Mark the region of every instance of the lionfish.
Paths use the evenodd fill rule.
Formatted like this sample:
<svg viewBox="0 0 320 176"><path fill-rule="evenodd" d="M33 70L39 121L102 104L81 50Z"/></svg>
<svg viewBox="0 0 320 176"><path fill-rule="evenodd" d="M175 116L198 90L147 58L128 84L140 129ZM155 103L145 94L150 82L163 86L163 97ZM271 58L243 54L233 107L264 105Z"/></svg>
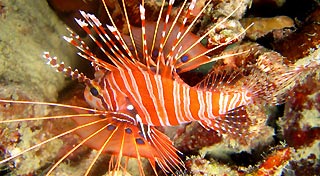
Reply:
<svg viewBox="0 0 320 176"><path fill-rule="evenodd" d="M80 50L79 55L90 61L95 71L95 78L91 79L78 71L57 62L57 58L45 52L44 57L53 68L69 77L85 84L84 98L91 108L83 108L75 106L52 103L0 100L3 103L21 103L59 106L76 110L78 114L53 117L26 118L0 121L0 123L6 123L33 120L42 120L58 118L71 118L77 123L77 127L55 136L29 148L0 161L1 165L27 152L65 135L75 133L81 137L82 141L75 146L57 161L45 175L50 175L56 167L81 146L85 145L98 151L84 175L88 175L102 153L110 154L109 169L112 175L117 175L122 171L126 174L126 168L130 158L136 158L140 175L145 175L143 168L142 158L147 159L156 175L158 175L157 166L166 173L184 172L185 168L179 152L168 137L155 127L162 126L174 126L195 121L199 122L203 127L217 131L221 135L226 135L237 140L248 137L251 133L250 128L253 123L248 116L245 107L253 103L262 102L276 103L276 98L282 95L280 90L293 81L296 75L304 69L291 69L287 71L279 70L273 75L272 80L263 74L271 70L271 65L262 61L258 63L260 68L252 71L252 75L242 87L227 86L237 76L233 75L221 78L214 72L209 73L207 77L195 86L189 86L179 77L180 73L187 72L204 64L228 57L233 55L212 58L206 55L217 48L208 49L201 45L200 41L232 15L239 7L235 9L232 13L201 37L196 36L189 31L199 18L211 1L208 1L188 26L186 24L196 4L196 0L191 0L184 15L182 15L187 2L185 1L174 19L170 16L175 0L170 0L165 11L166 0L162 1L159 17L156 22L146 21L144 2L139 6L141 21L141 27L133 27L129 21L124 0L122 0L123 10L128 29L129 35L121 34L114 22L104 0L102 1L112 24L104 26L94 15L80 11L83 19L75 19L78 24L87 34L104 54L106 58L97 57L79 36L70 30L70 37L64 37L65 40ZM239 35L232 39L217 47L223 47L239 37ZM182 18L182 23L178 23L178 18ZM248 51L234 54L239 55ZM106 61L108 58L112 63Z"/></svg>

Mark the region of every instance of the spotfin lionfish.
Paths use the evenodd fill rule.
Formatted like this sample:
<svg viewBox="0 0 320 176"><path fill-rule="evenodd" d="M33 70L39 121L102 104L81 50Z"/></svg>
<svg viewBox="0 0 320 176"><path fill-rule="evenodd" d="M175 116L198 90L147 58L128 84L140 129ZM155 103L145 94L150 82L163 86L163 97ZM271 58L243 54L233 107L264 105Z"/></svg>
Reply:
<svg viewBox="0 0 320 176"><path fill-rule="evenodd" d="M78 71L57 62L57 58L50 56L48 52L44 52L44 57L53 68L69 77L85 84L84 97L91 108L83 108L75 106L52 103L0 100L1 103L21 103L59 106L76 110L78 114L73 115L26 118L0 121L0 123L8 123L31 120L43 120L59 118L71 118L77 123L77 127L48 139L25 150L19 152L1 161L0 165L7 162L34 149L65 135L72 133L78 134L82 141L63 156L47 171L46 175L50 175L56 167L81 146L85 145L98 151L96 156L88 167L85 175L90 174L91 169L103 153L110 154L109 171L114 175L125 172L130 158L136 158L140 175L145 175L142 161L142 157L148 160L155 174L158 175L157 166L166 174L183 173L185 169L184 163L179 156L179 152L168 137L155 127L160 126L174 126L190 122L197 121L205 128L215 130L220 134L236 140L249 138L251 132L250 128L255 122L251 120L246 112L246 106L255 103L281 103L284 99L283 89L294 81L297 76L305 70L313 69L314 65L302 67L290 67L283 69L277 68L267 61L262 60L258 61L256 69L251 70L250 76L246 76L243 85L235 87L231 84L241 72L236 72L230 76L220 76L215 72L211 72L199 83L192 87L185 83L178 75L187 72L204 64L235 55L243 54L248 51L220 57L210 57L206 55L219 47L227 45L233 40L237 39L239 35L215 48L207 49L199 42L218 26L222 24L224 19L200 38L189 32L211 1L208 1L188 26L186 24L196 4L196 0L191 0L185 14L183 11L187 5L187 0L183 4L175 18L171 17L174 0L169 0L165 12L166 0L162 1L159 17L156 22L150 22L146 20L144 2L139 6L141 27L132 27L128 18L125 1L122 0L123 11L130 35L125 35L120 32L114 22L104 0L103 1L104 6L112 25L104 26L94 15L80 11L83 19L75 19L78 24L87 34L104 54L105 58L99 57L92 53L88 46L78 35L71 31L70 37L64 37L65 40L80 50L79 55L90 61L95 71L95 78L91 79ZM237 11L238 6L227 18ZM178 18L182 18L182 23L178 23ZM112 63L107 62L108 58Z"/></svg>

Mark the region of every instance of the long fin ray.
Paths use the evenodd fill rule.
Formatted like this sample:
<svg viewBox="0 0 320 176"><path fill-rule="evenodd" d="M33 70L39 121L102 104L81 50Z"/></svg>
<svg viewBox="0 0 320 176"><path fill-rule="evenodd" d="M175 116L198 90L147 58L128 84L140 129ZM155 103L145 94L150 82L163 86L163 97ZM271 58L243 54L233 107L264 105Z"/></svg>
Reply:
<svg viewBox="0 0 320 176"><path fill-rule="evenodd" d="M72 129L50 138L31 147L20 152L15 154L12 156L0 161L0 165L1 164L5 163L15 158L24 154L25 153L30 151L47 143L61 137L71 133L77 130L100 122L105 121L105 119L101 119L101 120L90 123L80 126L78 126ZM98 116L101 114L89 114L93 117L94 116Z"/></svg>
<svg viewBox="0 0 320 176"><path fill-rule="evenodd" d="M136 58L139 58L138 53L136 46L136 44L134 40L131 27L127 12L127 11L124 0L122 0L122 4L124 12L124 14L126 21L128 29L131 42L133 46L134 51Z"/></svg>
<svg viewBox="0 0 320 176"><path fill-rule="evenodd" d="M152 45L151 48L151 52L154 50L156 39L159 27L159 26L161 19L161 18L163 11L165 3L165 0L163 0L161 6L159 14L159 16L156 23L154 32L153 37Z"/></svg>
<svg viewBox="0 0 320 176"><path fill-rule="evenodd" d="M141 32L142 44L143 59L147 65L148 68L150 68L150 60L151 58L149 57L148 50L147 42L146 29L145 11L145 9L141 4L139 7L140 12L141 26Z"/></svg>
<svg viewBox="0 0 320 176"><path fill-rule="evenodd" d="M118 129L116 128L105 141L102 147L101 148L100 150L99 148L97 155L96 153L96 157L93 160L90 165L87 169L85 175L85 176L89 174L94 164L97 160L99 156L100 156L102 152L105 148L105 147L113 136L115 132ZM102 128L101 128L91 135L88 137L84 139L89 139L93 136L97 134L103 130L108 127L109 124L106 125Z"/></svg>
<svg viewBox="0 0 320 176"><path fill-rule="evenodd" d="M202 40L206 37L219 26L222 24L232 16L241 6L241 4L239 4L230 14L218 23L202 36L188 48L178 56L178 58L182 57L184 55L190 50L194 47L195 47L195 45L199 44L201 40Z"/></svg>
<svg viewBox="0 0 320 176"><path fill-rule="evenodd" d="M124 39L122 38L120 33L116 26L111 14L110 13L110 12L106 4L105 0L102 0L103 5L105 10L106 10L107 15L109 18L112 24L112 25L115 29L114 33L112 34L117 34L115 35L119 38L117 38L121 45L122 46L123 46L128 53L131 53L130 55L132 56L133 55L132 54L128 47ZM134 62L134 58L132 57L132 58Z"/></svg>
<svg viewBox="0 0 320 176"><path fill-rule="evenodd" d="M236 81L242 77L243 75L243 70L232 71L228 71L224 70L220 71L212 70L211 72L207 74L207 75L204 79L194 86L194 87L210 91L214 91L223 89L227 86L231 87L234 83Z"/></svg>
<svg viewBox="0 0 320 176"><path fill-rule="evenodd" d="M233 54L229 54L211 58L205 55L207 54L222 47L227 45L231 42L235 40L245 33L253 24L251 24L243 31L239 34L238 34L230 40L222 44L208 50L192 58L186 62L181 62L176 64L176 68L180 71L178 72L181 73L191 70L200 66L201 65L212 62L216 61L230 57L239 55L244 54L249 52L250 50L239 52Z"/></svg>
<svg viewBox="0 0 320 176"><path fill-rule="evenodd" d="M172 168L182 171L185 168L183 163L179 156L177 154L178 150L174 148L173 144L172 143L169 138L159 131L153 127L151 127L150 133L149 135L151 143L158 149L159 153L162 157L160 158L159 163L162 169L167 172L172 172Z"/></svg>
<svg viewBox="0 0 320 176"><path fill-rule="evenodd" d="M100 132L106 128L107 126L104 127L98 130L94 133L92 134L88 137L84 139L78 144L75 146L70 150L62 157L54 164L46 174L46 176L49 176L58 165L70 155L81 146L92 137ZM85 175L87 175L86 173Z"/></svg>
<svg viewBox="0 0 320 176"><path fill-rule="evenodd" d="M111 71L115 69L116 68L112 65L98 58L91 52L89 48L82 39L71 30L72 29L67 28L67 29L70 33L70 37L66 37L66 36L63 37L66 41L74 46L79 50L82 51L78 53L78 54L85 59L94 63L99 66L109 70ZM49 54L48 52L44 52L46 53L43 55ZM83 24L81 25L86 25L79 21L78 22Z"/></svg>
<svg viewBox="0 0 320 176"><path fill-rule="evenodd" d="M81 14L87 22L87 23L80 20L76 20L77 22L84 30L95 43L104 54L111 59L111 60L117 67L121 67L123 65L128 63L128 59L126 59L127 57L117 46L108 35L102 27L100 21L93 15L88 14L82 11L80 11ZM114 54L117 59L114 58L110 53L105 50L103 44L96 39L91 32L88 27L88 25L90 25L98 35L99 37L103 42L110 50L112 54ZM116 31L116 28L111 26L107 26L109 30L113 33ZM117 38L116 34L115 37ZM121 63L117 62L120 61ZM103 33L104 35L101 34Z"/></svg>
<svg viewBox="0 0 320 176"><path fill-rule="evenodd" d="M208 6L211 2L213 0L209 0L201 10L190 24L182 35L176 43L175 46L176 44L175 49L176 47L177 46L178 46L184 38L190 31L191 29L202 14L204 11ZM179 57L179 55L175 57L177 59L181 57L182 55Z"/></svg>
<svg viewBox="0 0 320 176"><path fill-rule="evenodd" d="M169 66L169 64L172 65L172 56L175 49L175 43L180 37L182 31L186 22L190 12L189 12L190 10L188 10L188 12L185 16L183 22L180 26L179 31L177 34L176 38L173 44L173 46L170 52L167 54L166 59L166 65ZM187 0L184 0L184 1L178 13L173 21L171 26L165 39L163 45L165 46L174 27L177 23L177 21L182 12L184 7L185 7ZM190 5L189 8L192 7L192 5ZM193 2L196 0L191 1Z"/></svg>
<svg viewBox="0 0 320 176"><path fill-rule="evenodd" d="M173 40L173 45L170 51L167 56L167 65L173 65L173 60L174 60L173 56L173 52L174 52L177 46L177 44L180 38L186 23L189 17L191 12L194 8L195 6L196 0L192 0L188 8L188 10L182 21L182 24L180 24L179 31L174 41ZM172 24L168 33L168 35L165 41L164 40L164 45L165 45L173 28L176 24L179 17L182 12L183 9L187 2L187 0L185 0L180 8L180 9L177 15Z"/></svg>
<svg viewBox="0 0 320 176"><path fill-rule="evenodd" d="M170 16L171 11L173 6L174 0L170 0L168 6L168 7L165 18L165 22L164 22L161 34L161 38L160 39L158 55L156 60L157 62L161 62L163 66L165 63L165 61L163 55L164 43L166 35L166 31ZM157 25L159 25L158 23Z"/></svg>
<svg viewBox="0 0 320 176"><path fill-rule="evenodd" d="M7 103L22 104L39 105L56 106L66 108L76 109L83 110L88 112L97 113L102 113L107 111L101 111L94 109L88 108L77 106L70 105L57 103L40 102L34 101L15 100L8 100L0 99L0 103Z"/></svg>

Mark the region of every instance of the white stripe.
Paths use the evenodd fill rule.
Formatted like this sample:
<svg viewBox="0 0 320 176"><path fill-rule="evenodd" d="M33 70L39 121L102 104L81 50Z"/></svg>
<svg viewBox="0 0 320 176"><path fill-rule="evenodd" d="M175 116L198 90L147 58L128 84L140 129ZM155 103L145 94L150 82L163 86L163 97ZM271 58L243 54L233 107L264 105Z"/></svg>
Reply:
<svg viewBox="0 0 320 176"><path fill-rule="evenodd" d="M165 23L168 23L169 19L169 15L166 15L165 19Z"/></svg>
<svg viewBox="0 0 320 176"><path fill-rule="evenodd" d="M187 20L187 18L184 18L183 23L184 24L186 24Z"/></svg>
<svg viewBox="0 0 320 176"><path fill-rule="evenodd" d="M223 92L220 93L219 102L219 114L225 114L227 111L228 99L229 101L229 96L228 94L224 94Z"/></svg>
<svg viewBox="0 0 320 176"><path fill-rule="evenodd" d="M100 21L93 15L92 14L88 14L89 18L94 22L97 27L100 27L102 25Z"/></svg>
<svg viewBox="0 0 320 176"><path fill-rule="evenodd" d="M219 114L224 114L226 113L229 97L229 95L222 92L220 92L219 99Z"/></svg>
<svg viewBox="0 0 320 176"><path fill-rule="evenodd" d="M140 99L138 101L138 99L133 93L131 90L130 86L126 78L126 76L123 70L121 69L119 69L119 72L122 78L124 83L127 90L134 99L138 105L139 107L142 111L142 112L146 118L146 120L149 125L149 123L152 124L150 115L144 106L141 102L141 97L139 96Z"/></svg>
<svg viewBox="0 0 320 176"><path fill-rule="evenodd" d="M212 119L213 118L214 118L213 112L211 111L213 111L212 108L212 92L208 91L206 91L206 100L207 108L208 118Z"/></svg>
<svg viewBox="0 0 320 176"><path fill-rule="evenodd" d="M240 101L240 93L234 93L233 98L231 99L227 110L229 111L235 108L236 108L236 104Z"/></svg>
<svg viewBox="0 0 320 176"><path fill-rule="evenodd" d="M117 111L119 110L119 105L117 99L117 94L115 93L120 92L121 92L122 95L124 95L124 94L118 86L116 82L112 73L110 75L111 80L108 80L109 83L110 87L110 88L113 93L113 94L115 105L116 106L114 110ZM110 83L114 83L112 84L110 84ZM114 85L115 89L113 87Z"/></svg>
<svg viewBox="0 0 320 176"><path fill-rule="evenodd" d="M109 110L111 110L112 104L111 97L109 93L109 91L106 84L106 78L104 77L100 80L103 81L104 86L103 87L103 94L105 94L103 97L107 100L105 100L107 105L109 106L108 109ZM109 85L108 87L110 87Z"/></svg>
<svg viewBox="0 0 320 176"><path fill-rule="evenodd" d="M226 95L225 93L224 100L223 109L225 115L227 113L228 109L227 109L229 104L230 96L228 92Z"/></svg>
<svg viewBox="0 0 320 176"><path fill-rule="evenodd" d="M160 112L158 105L157 100L154 94L153 90L153 86L152 86L149 74L145 74L147 73L141 70L142 75L143 74L145 81L146 85L149 95L154 103L154 106L156 110L159 121L162 126L164 126L164 124L162 120L162 117L160 115L159 110ZM152 122L150 125L154 125Z"/></svg>
<svg viewBox="0 0 320 176"><path fill-rule="evenodd" d="M220 123L219 121L218 123L214 123L214 128L215 126L218 130L220 127L219 123Z"/></svg>
<svg viewBox="0 0 320 176"><path fill-rule="evenodd" d="M198 115L201 120L205 120L206 118L204 114L205 112L205 105L203 97L203 91L197 91L198 100L200 108L198 112Z"/></svg>
<svg viewBox="0 0 320 176"><path fill-rule="evenodd" d="M249 93L245 90L242 91L241 104L239 105L246 105L252 102L252 98L249 96L247 96L247 93Z"/></svg>
<svg viewBox="0 0 320 176"><path fill-rule="evenodd" d="M174 103L174 109L176 118L180 125L181 124L184 122L184 119L180 119L183 117L181 113L180 100L180 93L179 86L177 82L178 81L173 81L173 91L172 91Z"/></svg>
<svg viewBox="0 0 320 176"><path fill-rule="evenodd" d="M158 98L160 101L161 106L165 109L165 103L163 93L163 89L161 77L160 75L156 75L154 76L157 87L158 93ZM165 121L165 125L170 126L170 124L168 120L168 115L166 111L167 110L162 111L165 113L165 117L160 117L163 118Z"/></svg>
<svg viewBox="0 0 320 176"><path fill-rule="evenodd" d="M163 44L161 42L160 44L160 48L163 48Z"/></svg>
<svg viewBox="0 0 320 176"><path fill-rule="evenodd" d="M176 37L176 39L179 39L181 34L181 32L179 31ZM173 48L174 48L174 47L173 46Z"/></svg>
<svg viewBox="0 0 320 176"><path fill-rule="evenodd" d="M195 120L192 115L190 109L190 88L186 86L182 86L183 90L184 106L184 111L186 116L190 121L194 121Z"/></svg>
<svg viewBox="0 0 320 176"><path fill-rule="evenodd" d="M196 2L196 0L192 0L191 4L190 2L189 10L190 10L194 9Z"/></svg>
<svg viewBox="0 0 320 176"><path fill-rule="evenodd" d="M127 72L129 75L130 81L131 79L131 84L135 92L134 94L136 95L139 101L139 102L143 103L142 100L138 86L136 82L136 80L133 75L131 70L130 68Z"/></svg>
<svg viewBox="0 0 320 176"><path fill-rule="evenodd" d="M145 20L145 9L140 3L140 6L139 7L141 20Z"/></svg>

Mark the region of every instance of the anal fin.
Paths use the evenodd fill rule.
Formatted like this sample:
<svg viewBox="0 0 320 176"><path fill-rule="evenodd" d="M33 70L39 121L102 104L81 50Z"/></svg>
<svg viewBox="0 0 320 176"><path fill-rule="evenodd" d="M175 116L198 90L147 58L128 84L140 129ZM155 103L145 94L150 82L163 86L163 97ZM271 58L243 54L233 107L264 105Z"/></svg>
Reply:
<svg viewBox="0 0 320 176"><path fill-rule="evenodd" d="M242 106L229 111L228 110L227 114L215 117L216 118L205 120L207 121L201 121L201 125L207 129L211 129L216 131L221 135L225 136L230 139L233 139L241 143L246 143L245 139L249 136L250 136L252 132L249 128L254 125L255 122L254 122L250 119L246 110L245 106Z"/></svg>

